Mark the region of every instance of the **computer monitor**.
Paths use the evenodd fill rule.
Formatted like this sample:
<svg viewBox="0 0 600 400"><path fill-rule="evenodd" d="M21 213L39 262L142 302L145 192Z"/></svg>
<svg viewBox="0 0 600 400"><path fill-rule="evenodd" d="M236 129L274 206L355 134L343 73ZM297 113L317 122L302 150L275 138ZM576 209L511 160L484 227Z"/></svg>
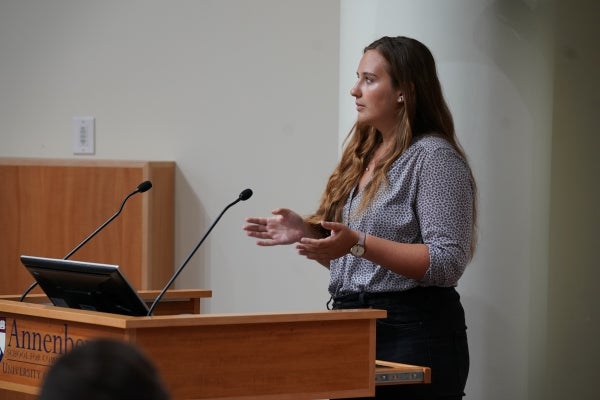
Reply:
<svg viewBox="0 0 600 400"><path fill-rule="evenodd" d="M145 316L149 312L146 304L139 296L116 265L29 256L21 255L20 260L55 306L104 312L134 316Z"/></svg>

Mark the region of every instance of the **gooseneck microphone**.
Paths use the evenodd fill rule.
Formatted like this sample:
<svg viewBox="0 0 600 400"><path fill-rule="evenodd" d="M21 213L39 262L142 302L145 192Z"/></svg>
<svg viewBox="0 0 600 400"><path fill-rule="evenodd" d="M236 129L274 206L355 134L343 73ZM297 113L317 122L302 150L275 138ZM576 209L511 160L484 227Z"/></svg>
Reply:
<svg viewBox="0 0 600 400"><path fill-rule="evenodd" d="M159 294L154 301L149 309L147 316L151 316L154 309L169 288L188 263L195 253L199 248L215 226L227 210L231 207L236 204L240 201L244 201L248 199L252 196L253 192L251 189L245 189L240 193L238 198L234 201L225 207L223 210L211 225L204 235L192 251L173 275Z"/></svg>
<svg viewBox="0 0 600 400"><path fill-rule="evenodd" d="M63 259L66 260L68 259L83 246L103 229L119 215L123 209L125 204L130 197L138 193L142 193L147 191L152 188L152 183L149 181L144 181L138 185L136 189L125 197L122 202L118 211L114 214L87 237L67 254ZM37 281L30 285L22 295L19 301L22 302L30 291L34 289L38 285Z"/></svg>

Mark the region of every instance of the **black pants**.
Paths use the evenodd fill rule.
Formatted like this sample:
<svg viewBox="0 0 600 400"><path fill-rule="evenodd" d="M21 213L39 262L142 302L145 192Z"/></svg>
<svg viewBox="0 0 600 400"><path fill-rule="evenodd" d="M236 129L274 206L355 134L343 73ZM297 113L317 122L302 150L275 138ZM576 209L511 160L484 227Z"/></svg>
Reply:
<svg viewBox="0 0 600 400"><path fill-rule="evenodd" d="M376 399L407 399L411 400L432 399L458 400L462 399L469 369L469 357L464 312L459 295L454 288L420 287L403 292L385 293L359 293L333 298L333 309L356 308L370 308L387 310L387 318L376 321L376 359L430 367L432 380L430 384L413 384L376 387Z"/></svg>

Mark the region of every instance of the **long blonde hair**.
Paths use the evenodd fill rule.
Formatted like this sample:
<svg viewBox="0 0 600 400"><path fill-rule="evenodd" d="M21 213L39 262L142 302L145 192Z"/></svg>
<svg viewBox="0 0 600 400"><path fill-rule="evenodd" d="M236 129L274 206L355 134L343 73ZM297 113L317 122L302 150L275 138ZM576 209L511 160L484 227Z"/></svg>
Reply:
<svg viewBox="0 0 600 400"><path fill-rule="evenodd" d="M406 37L382 37L365 48L364 52L371 50L377 51L385 58L393 87L402 91L404 100L397 110L394 140L393 144L378 163L371 181L365 187L360 209L362 210L373 201L381 185L388 184L386 176L392 164L411 144L415 138L427 133L432 133L445 138L466 161L466 156L456 137L452 115L444 99L433 56L427 47L417 40ZM321 198L319 207L315 213L307 218L308 222L316 225L323 220L341 222L343 207L348 197L372 159L377 148L382 142L381 133L371 126L356 122L344 141L344 148L341 159L329 179ZM473 220L475 225L476 213L475 202ZM472 179L474 191L476 182Z"/></svg>

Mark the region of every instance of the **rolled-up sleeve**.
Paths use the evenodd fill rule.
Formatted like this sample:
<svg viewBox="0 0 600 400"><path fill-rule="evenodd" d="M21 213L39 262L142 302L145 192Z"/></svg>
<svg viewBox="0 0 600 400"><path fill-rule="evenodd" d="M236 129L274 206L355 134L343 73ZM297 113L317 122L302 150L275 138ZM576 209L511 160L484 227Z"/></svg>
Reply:
<svg viewBox="0 0 600 400"><path fill-rule="evenodd" d="M471 257L471 244L473 233L474 190L471 175L468 167L465 162L460 156L450 149L439 148L425 156L420 173L416 205L423 243L429 247L430 265L420 284L428 286L455 286L463 273Z"/></svg>

